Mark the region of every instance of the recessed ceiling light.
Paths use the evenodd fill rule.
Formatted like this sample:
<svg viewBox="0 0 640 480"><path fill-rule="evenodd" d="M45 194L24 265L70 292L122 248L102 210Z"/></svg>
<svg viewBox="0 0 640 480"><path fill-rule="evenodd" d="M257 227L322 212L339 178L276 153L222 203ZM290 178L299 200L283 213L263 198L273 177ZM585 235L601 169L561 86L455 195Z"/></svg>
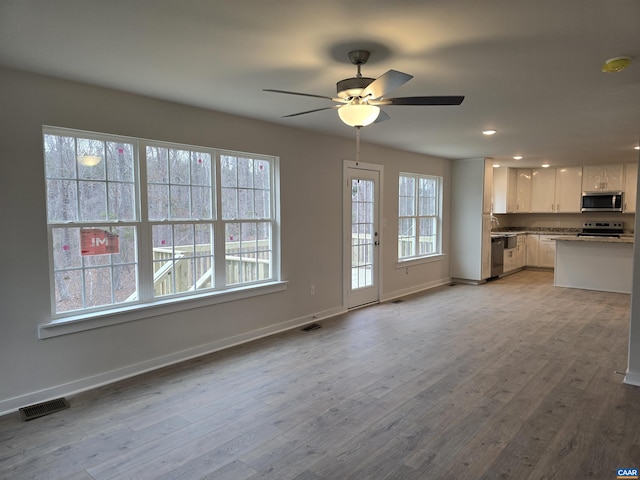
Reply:
<svg viewBox="0 0 640 480"><path fill-rule="evenodd" d="M546 168L550 167L550 164L546 163L541 165L542 168Z"/></svg>
<svg viewBox="0 0 640 480"><path fill-rule="evenodd" d="M490 130L486 130L482 131L482 134L488 136L489 136L493 135L497 133L497 130L489 129Z"/></svg>
<svg viewBox="0 0 640 480"><path fill-rule="evenodd" d="M612 73L619 72L628 67L631 61L631 57L625 56L619 56L621 57L616 57L606 60L601 69L602 72L607 73Z"/></svg>
<svg viewBox="0 0 640 480"><path fill-rule="evenodd" d="M636 150L640 150L640 145L636 146L633 148Z"/></svg>
<svg viewBox="0 0 640 480"><path fill-rule="evenodd" d="M499 164L493 164L493 168L498 168L502 165Z"/></svg>
<svg viewBox="0 0 640 480"><path fill-rule="evenodd" d="M513 156L514 161L515 160L519 160L523 159L523 156L521 155L515 155L517 156Z"/></svg>

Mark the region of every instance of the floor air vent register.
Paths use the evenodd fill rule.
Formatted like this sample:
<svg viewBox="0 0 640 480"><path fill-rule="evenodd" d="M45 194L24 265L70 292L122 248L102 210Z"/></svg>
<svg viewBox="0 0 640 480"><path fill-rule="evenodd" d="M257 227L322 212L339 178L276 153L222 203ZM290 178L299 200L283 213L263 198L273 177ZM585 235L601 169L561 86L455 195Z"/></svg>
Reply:
<svg viewBox="0 0 640 480"><path fill-rule="evenodd" d="M39 417L47 415L69 408L69 404L67 400L63 398L57 399L29 406L20 408L19 411L22 418L25 421L31 420Z"/></svg>

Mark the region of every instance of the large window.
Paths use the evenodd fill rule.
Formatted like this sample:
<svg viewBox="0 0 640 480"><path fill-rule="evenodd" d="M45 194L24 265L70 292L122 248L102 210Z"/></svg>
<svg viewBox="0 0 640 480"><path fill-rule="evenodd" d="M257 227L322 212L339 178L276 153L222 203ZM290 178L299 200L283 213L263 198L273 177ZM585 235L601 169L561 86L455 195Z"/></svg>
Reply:
<svg viewBox="0 0 640 480"><path fill-rule="evenodd" d="M398 236L398 261L406 261L441 254L441 193L442 177L402 173L399 177L399 213Z"/></svg>
<svg viewBox="0 0 640 480"><path fill-rule="evenodd" d="M214 294L279 280L277 204L277 158L112 136L47 127L43 130L52 292L52 314L54 318L113 309L131 304L152 304L159 300Z"/></svg>

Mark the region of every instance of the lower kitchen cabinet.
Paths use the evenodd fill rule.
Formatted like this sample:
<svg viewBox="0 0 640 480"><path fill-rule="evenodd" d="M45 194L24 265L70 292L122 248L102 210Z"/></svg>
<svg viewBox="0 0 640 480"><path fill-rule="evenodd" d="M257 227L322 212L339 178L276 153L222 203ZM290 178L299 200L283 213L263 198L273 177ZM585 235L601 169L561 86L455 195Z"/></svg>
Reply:
<svg viewBox="0 0 640 480"><path fill-rule="evenodd" d="M526 266L537 267L539 263L539 254L538 256L539 248L539 234L527 234L526 245Z"/></svg>
<svg viewBox="0 0 640 480"><path fill-rule="evenodd" d="M504 250L503 263L503 273L508 273L516 269L517 265L516 261L517 257L516 248L512 248Z"/></svg>
<svg viewBox="0 0 640 480"><path fill-rule="evenodd" d="M527 245L526 243L527 237L526 233L517 235L516 258L516 268L523 268L526 264L526 253Z"/></svg>
<svg viewBox="0 0 640 480"><path fill-rule="evenodd" d="M556 243L555 240L552 240L553 236L544 235L540 235L539 242L539 266L547 268L554 268L555 264Z"/></svg>
<svg viewBox="0 0 640 480"><path fill-rule="evenodd" d="M535 267L554 268L555 262L556 241L551 239L555 236L554 235L532 234L527 234L526 253L526 266Z"/></svg>
<svg viewBox="0 0 640 480"><path fill-rule="evenodd" d="M516 238L516 245L512 248L504 250L503 265L503 273L509 273L521 269L526 265L526 246L527 234L518 234Z"/></svg>

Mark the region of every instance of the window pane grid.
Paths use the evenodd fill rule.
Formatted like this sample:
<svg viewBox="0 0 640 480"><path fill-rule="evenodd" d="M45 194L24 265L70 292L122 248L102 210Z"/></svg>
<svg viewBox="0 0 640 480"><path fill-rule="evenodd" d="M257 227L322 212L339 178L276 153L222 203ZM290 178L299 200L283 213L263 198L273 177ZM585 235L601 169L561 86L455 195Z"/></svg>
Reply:
<svg viewBox="0 0 640 480"><path fill-rule="evenodd" d="M138 298L137 260L136 255L136 226L103 226L102 228L72 227L52 227L51 232L54 260L55 313L60 313L134 301ZM83 232L92 231L107 231L117 236L120 251L116 254L83 254L82 250L87 246L83 244Z"/></svg>
<svg viewBox="0 0 640 480"><path fill-rule="evenodd" d="M225 272L227 285L234 285L257 282L272 279L272 260L273 256L272 237L272 222L226 222L225 227Z"/></svg>
<svg viewBox="0 0 640 480"><path fill-rule="evenodd" d="M402 174L399 178L399 212L398 235L398 259L404 260L438 254L440 247L440 214L439 210L441 177L435 177L411 174Z"/></svg>
<svg viewBox="0 0 640 480"><path fill-rule="evenodd" d="M373 227L374 205L374 181L359 179L352 179L351 191L352 195L352 219L351 252L352 290L367 287L373 285L373 274L374 236Z"/></svg>
<svg viewBox="0 0 640 480"><path fill-rule="evenodd" d="M212 154L208 152L203 152L153 145L146 145L146 152L147 169L148 173L147 190L149 209L148 213L149 219L153 221L164 220L204 220L213 218L212 206L214 203L212 181Z"/></svg>
<svg viewBox="0 0 640 480"><path fill-rule="evenodd" d="M133 173L135 167L132 143L101 141L93 139L45 134L44 139L44 147L47 187L47 207L49 223L67 223L71 221L94 221L107 222L136 220L135 184ZM81 163L88 154L100 159L98 165L86 166Z"/></svg>

